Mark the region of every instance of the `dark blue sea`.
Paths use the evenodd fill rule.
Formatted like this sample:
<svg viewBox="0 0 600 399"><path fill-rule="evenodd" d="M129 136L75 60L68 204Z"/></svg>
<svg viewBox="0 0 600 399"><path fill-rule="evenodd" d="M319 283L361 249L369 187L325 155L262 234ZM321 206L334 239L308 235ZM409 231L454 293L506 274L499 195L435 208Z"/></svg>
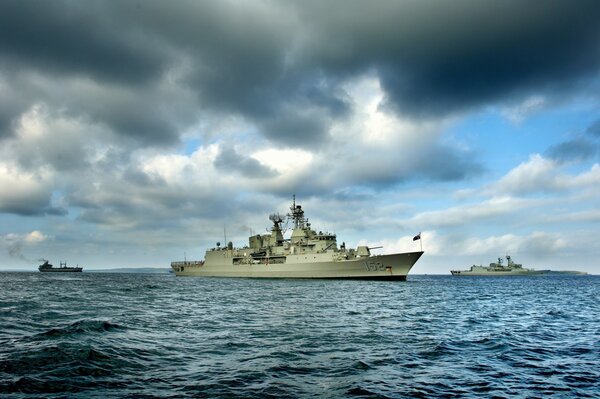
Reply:
<svg viewBox="0 0 600 399"><path fill-rule="evenodd" d="M181 278L170 275L85 273L76 274L0 273L0 398L68 397L73 398L204 398L343 398L600 398L600 276L572 276L475 278L444 276L409 276L406 282Z"/></svg>

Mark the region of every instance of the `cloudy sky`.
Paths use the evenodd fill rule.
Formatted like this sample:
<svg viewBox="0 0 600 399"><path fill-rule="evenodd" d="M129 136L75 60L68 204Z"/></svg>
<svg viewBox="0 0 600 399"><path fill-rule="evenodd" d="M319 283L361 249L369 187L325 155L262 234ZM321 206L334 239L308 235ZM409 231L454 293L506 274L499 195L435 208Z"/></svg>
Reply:
<svg viewBox="0 0 600 399"><path fill-rule="evenodd" d="M420 249L411 237L421 231L425 253L413 273L443 273L508 254L529 267L583 270L600 274L600 6L598 1L374 1L83 1L8 1L3 1L0 22L0 269L34 270L40 257L95 268L128 267L168 267L170 260L201 259L206 248L226 239L243 246L251 233L266 232L269 212L286 212L294 193L316 229L336 232L340 243L382 245L384 253Z"/></svg>

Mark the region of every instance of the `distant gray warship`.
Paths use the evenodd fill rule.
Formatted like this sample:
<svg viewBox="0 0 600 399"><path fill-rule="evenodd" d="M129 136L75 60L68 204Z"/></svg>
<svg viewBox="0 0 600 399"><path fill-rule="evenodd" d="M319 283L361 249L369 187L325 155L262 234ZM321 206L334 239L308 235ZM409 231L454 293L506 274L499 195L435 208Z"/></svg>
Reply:
<svg viewBox="0 0 600 399"><path fill-rule="evenodd" d="M478 265L474 265L468 270L451 270L451 274L455 276L511 276L534 275L560 275L564 274L581 275L588 274L584 272L572 271L533 270L533 269L523 268L522 264L514 263L510 256L506 255L507 265L503 265L503 258L498 258L498 263L492 263L488 266Z"/></svg>
<svg viewBox="0 0 600 399"><path fill-rule="evenodd" d="M51 264L50 264L48 260L44 260L43 259L44 263L38 267L39 271L42 272L82 272L82 267L77 266L75 267L68 267L66 266L66 262L60 262L60 267L55 267Z"/></svg>
<svg viewBox="0 0 600 399"><path fill-rule="evenodd" d="M295 199L286 217L294 222L290 239L284 239L281 227L284 217L277 213L270 215L269 219L273 222L270 234L249 236L249 245L242 248L234 248L230 241L223 249L218 242L216 247L206 251L204 261L172 261L171 266L177 276L236 277L267 278L375 279L382 280L404 280L412 267L422 255L423 251L378 255L372 255L368 246L359 246L355 249L347 249L344 242L338 248L335 234L314 231L306 218L301 206L296 204Z"/></svg>

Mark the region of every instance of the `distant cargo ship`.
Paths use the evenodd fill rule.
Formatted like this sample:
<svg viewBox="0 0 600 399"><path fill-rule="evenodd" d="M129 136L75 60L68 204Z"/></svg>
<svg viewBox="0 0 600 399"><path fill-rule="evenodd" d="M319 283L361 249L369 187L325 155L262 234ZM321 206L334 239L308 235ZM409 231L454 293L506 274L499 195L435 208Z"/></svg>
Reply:
<svg viewBox="0 0 600 399"><path fill-rule="evenodd" d="M295 197L287 218L294 223L290 239L284 239L281 224L285 218L278 213L270 215L270 219L273 223L270 234L250 236L248 245L241 248L234 248L231 242L222 248L218 242L216 247L206 251L205 259L200 261L175 261L170 264L176 276L276 278L366 279L393 280L404 280L412 267L422 255L423 251L408 252L383 255L372 255L368 246L359 246L355 249L348 249L343 242L338 248L336 235L313 230L300 205L296 205ZM417 235L413 240L421 239Z"/></svg>
<svg viewBox="0 0 600 399"><path fill-rule="evenodd" d="M48 260L42 260L45 262L38 267L38 268L40 272L82 272L83 268L78 266L74 267L68 267L65 262L60 262L60 266L59 267L55 267L51 264L50 264Z"/></svg>
<svg viewBox="0 0 600 399"><path fill-rule="evenodd" d="M503 259L498 257L498 262L493 262L488 266L478 265L474 265L468 270L451 270L451 274L454 276L512 276L535 275L585 275L588 273L577 271L564 271L538 270L525 268L520 264L514 263L510 256L506 255L507 263L505 266L503 263Z"/></svg>

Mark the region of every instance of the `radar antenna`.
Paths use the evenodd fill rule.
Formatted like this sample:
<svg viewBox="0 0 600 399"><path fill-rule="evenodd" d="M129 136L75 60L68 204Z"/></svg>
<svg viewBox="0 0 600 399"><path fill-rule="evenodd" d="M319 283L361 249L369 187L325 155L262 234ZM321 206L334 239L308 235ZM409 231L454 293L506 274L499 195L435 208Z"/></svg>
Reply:
<svg viewBox="0 0 600 399"><path fill-rule="evenodd" d="M283 221L283 217L278 213L274 213L269 216L269 220L270 220L275 223L280 223Z"/></svg>

